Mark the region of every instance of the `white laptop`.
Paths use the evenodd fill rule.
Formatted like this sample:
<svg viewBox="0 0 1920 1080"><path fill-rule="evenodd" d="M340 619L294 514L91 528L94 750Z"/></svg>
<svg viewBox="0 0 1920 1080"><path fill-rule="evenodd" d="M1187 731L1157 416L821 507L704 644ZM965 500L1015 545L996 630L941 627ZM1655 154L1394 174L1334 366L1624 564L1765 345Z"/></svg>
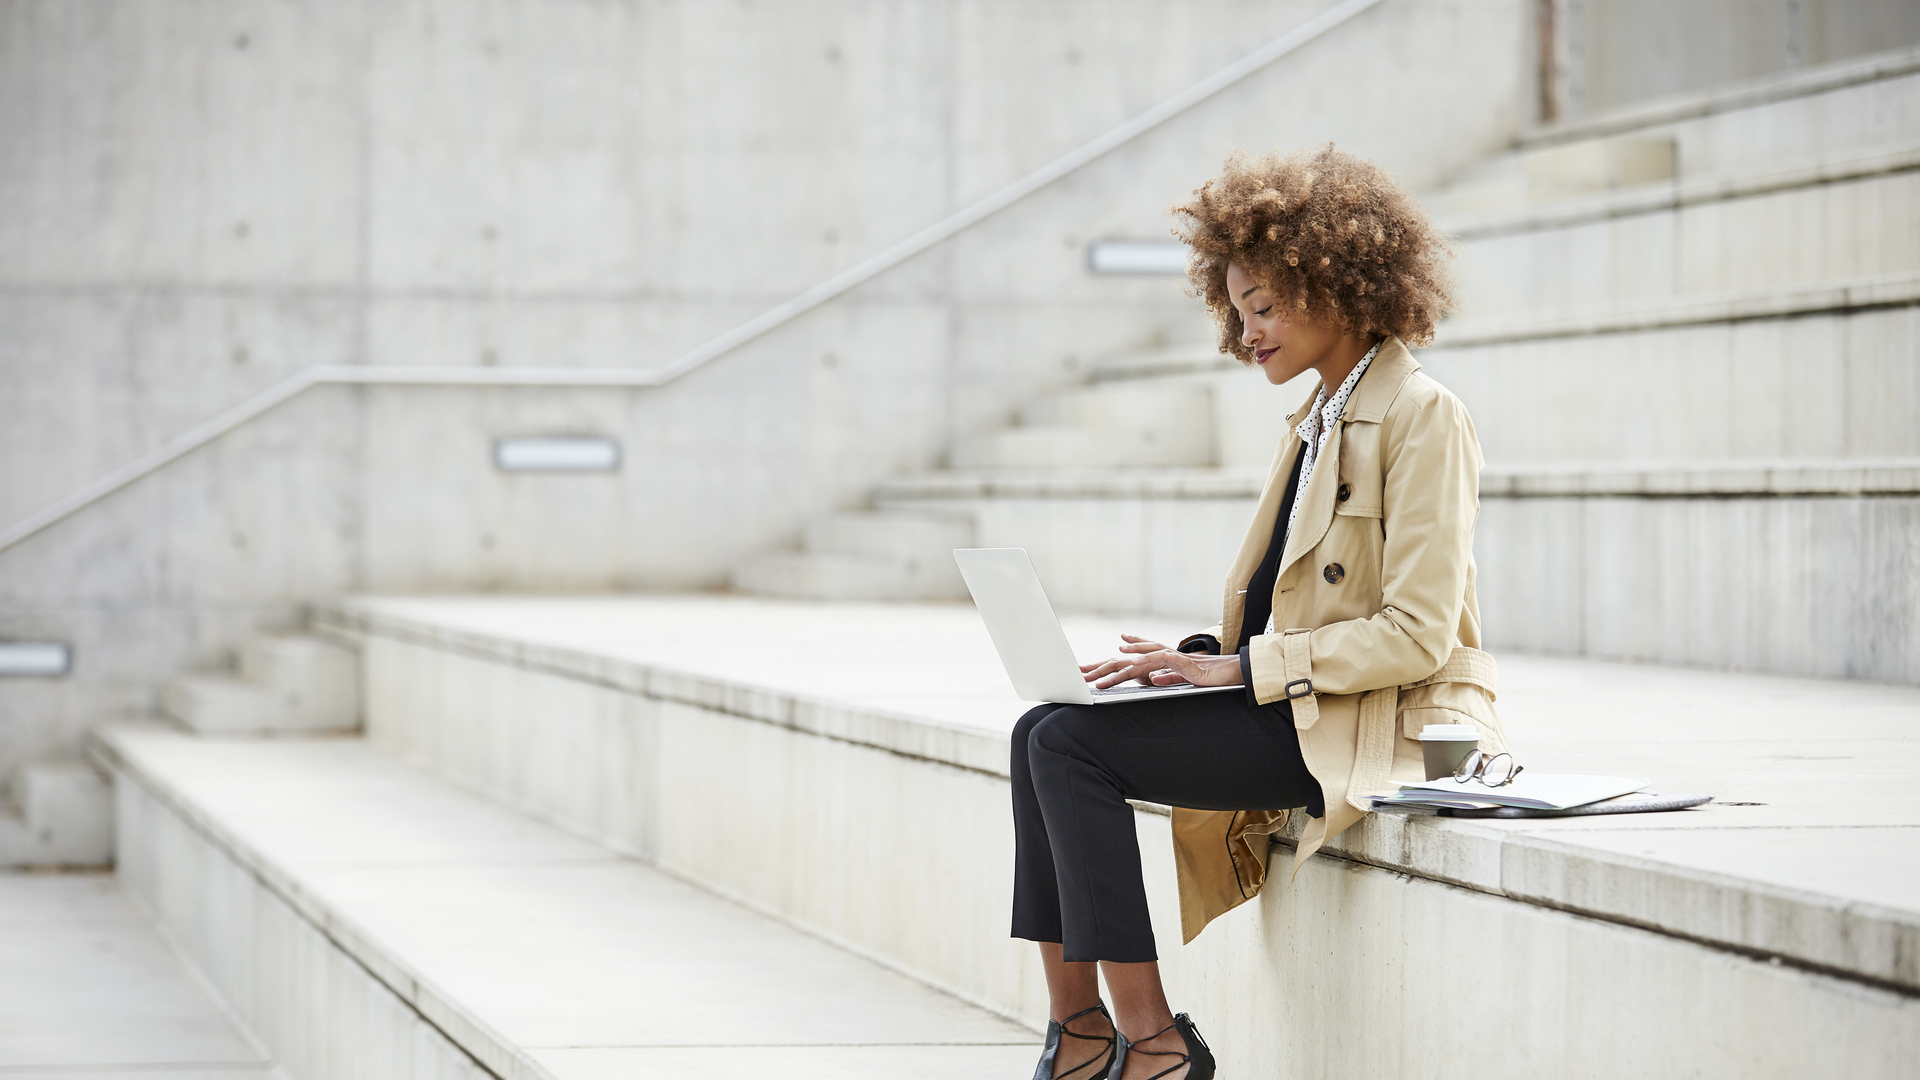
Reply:
<svg viewBox="0 0 1920 1080"><path fill-rule="evenodd" d="M1014 688L1022 700L1074 704L1102 704L1242 689L1241 685L1200 687L1187 684L1159 687L1130 683L1104 690L1094 689L1086 680L1024 548L954 549L954 556Z"/></svg>

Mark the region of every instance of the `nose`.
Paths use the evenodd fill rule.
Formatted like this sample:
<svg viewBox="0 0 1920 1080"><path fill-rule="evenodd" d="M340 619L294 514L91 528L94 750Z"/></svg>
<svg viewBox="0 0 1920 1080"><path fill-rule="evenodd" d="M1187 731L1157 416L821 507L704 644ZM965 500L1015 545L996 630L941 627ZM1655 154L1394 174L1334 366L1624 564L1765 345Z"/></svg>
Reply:
<svg viewBox="0 0 1920 1080"><path fill-rule="evenodd" d="M1243 316L1243 330L1241 339L1243 346L1250 349L1254 348L1260 337L1259 332L1254 329L1250 321Z"/></svg>

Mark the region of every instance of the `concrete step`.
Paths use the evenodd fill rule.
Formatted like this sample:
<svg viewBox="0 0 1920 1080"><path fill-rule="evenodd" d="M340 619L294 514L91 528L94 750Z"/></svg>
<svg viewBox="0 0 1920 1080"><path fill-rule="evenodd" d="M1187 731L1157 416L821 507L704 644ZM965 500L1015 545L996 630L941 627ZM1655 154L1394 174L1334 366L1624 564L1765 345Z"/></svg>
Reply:
<svg viewBox="0 0 1920 1080"><path fill-rule="evenodd" d="M169 941L156 931L111 872L0 875L0 955L5 957L6 1026L0 1033L0 1059L10 1080L289 1080L254 1038L227 1014Z"/></svg>
<svg viewBox="0 0 1920 1080"><path fill-rule="evenodd" d="M961 599L968 595L948 550L924 560L829 552L771 552L749 557L734 568L732 580L735 589L745 594L802 599L886 600L905 599Z"/></svg>
<svg viewBox="0 0 1920 1080"><path fill-rule="evenodd" d="M1528 213L1448 223L1462 238L1456 272L1464 312L1475 317L1575 306L1592 307L1738 291L1763 292L1920 271L1920 143L1912 143L1855 159L1786 165L1764 175L1708 178L1676 189L1627 191L1609 199L1557 208L1553 213Z"/></svg>
<svg viewBox="0 0 1920 1080"><path fill-rule="evenodd" d="M1504 205L1476 213L1452 213L1438 219L1448 234L1467 240L1564 228L1612 219L1913 172L1920 154L1911 136L1903 142L1882 146L1854 148L1809 158L1772 160L1740 171L1694 173L1665 182L1645 184L1537 206Z"/></svg>
<svg viewBox="0 0 1920 1080"><path fill-rule="evenodd" d="M84 867L109 865L113 855L113 823L111 794L101 773L80 761L46 761L21 765L11 777L12 813L0 813L0 867Z"/></svg>
<svg viewBox="0 0 1920 1080"><path fill-rule="evenodd" d="M1920 455L1888 460L1602 461L1488 467L1481 479L1482 510L1475 537L1484 634L1494 646L1920 684L1920 584L1909 570L1920 563ZM1251 517L1265 474L1254 470L1110 470L924 474L891 482L881 489L882 504L974 516L980 545L1026 547L1056 604L1066 609L1175 612L1203 623L1217 618L1226 573Z"/></svg>
<svg viewBox="0 0 1920 1080"><path fill-rule="evenodd" d="M889 479L876 487L875 493L882 506L905 512L940 512L920 504L932 500L1014 499L1021 500L1159 498L1173 500L1194 500L1250 498L1258 494L1267 474L1263 468L1172 468L1008 470L935 470Z"/></svg>
<svg viewBox="0 0 1920 1080"><path fill-rule="evenodd" d="M1477 1078L1559 1075L1906 1076L1920 1038L1920 944L1919 815L1903 801L1844 798L1859 789L1897 789L1917 764L1909 731L1920 689L1500 655L1500 712L1530 769L1646 776L1662 791L1706 791L1717 802L1686 813L1529 822L1376 815L1290 878L1282 844L1263 895L1181 946L1166 817L1145 805L1135 815L1164 976L1176 1008L1193 1011L1228 1074L1374 1075L1380 1061L1473 1060ZM368 739L589 834L650 854L663 866L1011 1014L1038 1021L1047 1007L1029 945L1006 940L1006 731L1021 711L974 613L954 605L888 606L633 596L619 599L348 600L319 613L325 626L362 635L381 680L368 698ZM1276 1057L1272 1016L1309 979L1330 1000L1376 1002L1377 1039L1357 1044L1336 1025L1303 1024ZM1123 628L1167 639L1198 624L1068 615L1064 628L1080 656L1106 655ZM1459 938L1442 925L1480 940L1473 994L1406 994L1407 972L1456 970ZM1580 984L1580 1009L1541 1008L1542 988ZM745 654L779 659L748 671L709 644L723 635ZM1736 1009L1740 1040L1698 1038ZM1503 1054L1474 1056L1489 1031L1502 1032ZM839 645L850 636L873 642L856 656ZM929 820L939 821L940 843L923 843Z"/></svg>
<svg viewBox="0 0 1920 1080"><path fill-rule="evenodd" d="M185 675L169 682L161 691L164 712L193 731L205 733L276 732L349 730L358 725L358 665L351 651L329 642L309 636L287 635L258 637L243 645L238 677L213 674Z"/></svg>
<svg viewBox="0 0 1920 1080"><path fill-rule="evenodd" d="M1014 1074L1031 1065L1041 1042L1037 1033L688 883L684 874L662 872L395 761L357 739L218 740L153 729L119 728L101 735L96 750L115 772L122 823L120 878L291 1076L327 1080L382 1076L531 1077L577 1080L609 1076L961 1077ZM533 758L581 714L564 707L548 716L555 727L516 753ZM610 765L611 743L589 753ZM766 840L769 821L746 835Z"/></svg>
<svg viewBox="0 0 1920 1080"><path fill-rule="evenodd" d="M1458 269L1466 311L1476 318L1574 304L1596 305L1727 291L1793 288L1867 276L1912 272L1920 255L1920 220L1914 209L1920 189L1920 50L1908 50L1635 107L1614 115L1536 133L1427 198L1448 232L1463 239Z"/></svg>
<svg viewBox="0 0 1920 1080"><path fill-rule="evenodd" d="M732 582L736 589L749 594L814 599L959 599L968 595L950 553L954 548L973 546L973 524L967 516L908 511L885 510L877 512L850 512L826 515L807 523L802 551L765 553L745 560L734 570Z"/></svg>
<svg viewBox="0 0 1920 1080"><path fill-rule="evenodd" d="M1516 150L1488 160L1426 198L1429 205L1444 216L1493 210L1506 211L1589 195L1649 181L1766 169L1781 161L1857 153L1872 147L1911 141L1915 134L1913 117L1920 115L1920 51L1912 48L1637 105L1575 123L1546 127L1524 136Z"/></svg>
<svg viewBox="0 0 1920 1080"><path fill-rule="evenodd" d="M171 680L161 690L161 705L165 714L193 731L208 734L272 730L281 716L279 704L265 688L232 677L215 675L184 675Z"/></svg>
<svg viewBox="0 0 1920 1080"><path fill-rule="evenodd" d="M1601 311L1549 313L1523 320L1462 320L1444 327L1436 346L1419 354L1427 373L1459 395L1472 412L1484 451L1491 462L1515 464L1657 459L1798 458L1876 458L1920 455L1920 334L1920 274L1793 293L1747 294Z"/></svg>
<svg viewBox="0 0 1920 1080"><path fill-rule="evenodd" d="M1794 290L1772 290L1448 321L1434 346L1417 354L1427 373L1460 396L1473 414L1484 451L1494 464L1586 463L1653 459L1804 458L1876 458L1920 455L1920 362L1920 274L1902 274ZM1192 353L1184 362L1097 369L1096 378L1160 387L1206 379L1211 385L1219 463L1229 468L1263 470L1312 382L1310 377L1276 390L1229 358ZM1010 491L1015 478L998 477L994 483ZM883 502L898 485L882 484Z"/></svg>
<svg viewBox="0 0 1920 1080"><path fill-rule="evenodd" d="M1899 495L1920 493L1920 457L1899 458L1767 459L1595 461L1526 464L1490 463L1481 472L1481 498L1589 496L1690 497L1809 495ZM934 501L1142 499L1185 501L1256 498L1264 485L1266 472L1246 469L1161 470L936 471L890 480L879 489L881 497L904 508Z"/></svg>
<svg viewBox="0 0 1920 1080"><path fill-rule="evenodd" d="M1669 136L1650 137L1629 135L1560 144L1494 157L1433 195L1427 200L1434 211L1448 215L1501 212L1585 197L1622 188L1673 180L1678 176L1678 155L1675 140Z"/></svg>
<svg viewBox="0 0 1920 1080"><path fill-rule="evenodd" d="M300 635L259 636L248 641L241 650L240 677L267 689L279 699L287 711L298 718L295 727L332 728L352 728L358 723L358 663L352 651L316 637Z"/></svg>
<svg viewBox="0 0 1920 1080"><path fill-rule="evenodd" d="M960 440L950 456L954 466L965 468L1037 468L1105 465L1134 466L1210 465L1214 457L1211 392L1204 383L1178 383L1150 386L1129 382L1106 382L1043 397L1022 408L1021 425Z"/></svg>
<svg viewBox="0 0 1920 1080"><path fill-rule="evenodd" d="M1908 132L1920 97L1920 47L1908 45L1884 52L1642 102L1576 121L1545 126L1522 135L1517 144L1524 150L1592 139L1625 136L1649 137L1670 132L1680 139L1680 156L1685 168L1711 170L1739 168L1756 162L1887 142Z"/></svg>
<svg viewBox="0 0 1920 1080"><path fill-rule="evenodd" d="M1209 325L1206 334L1188 342L1151 349L1129 350L1094 357L1087 369L1089 382L1096 385L1106 381L1156 375L1189 373L1214 370L1223 362L1239 363L1219 352L1214 329Z"/></svg>
<svg viewBox="0 0 1920 1080"><path fill-rule="evenodd" d="M1179 430L1176 418L1168 424L1125 432L1089 430L1084 428L1061 426L1011 428L958 440L950 456L955 468L1063 468L1097 466L1151 466L1204 465L1211 462L1211 447L1204 428Z"/></svg>
<svg viewBox="0 0 1920 1080"><path fill-rule="evenodd" d="M1302 404L1318 378L1309 373L1274 390L1259 370L1217 350L1217 345L1211 344L1101 358L1090 369L1090 380L1096 386L1130 386L1146 400L1198 387L1208 391L1212 455L1207 461L1143 462L1138 464L1180 466L1212 465L1229 469L1266 467L1282 434L1291 426L1287 417ZM1078 463L1084 467L1102 463L1091 461Z"/></svg>
<svg viewBox="0 0 1920 1080"><path fill-rule="evenodd" d="M804 533L804 547L808 552L850 554L917 562L925 567L950 562L949 554L953 548L972 546L973 525L969 518L897 512L850 512L826 515L809 522Z"/></svg>
<svg viewBox="0 0 1920 1080"><path fill-rule="evenodd" d="M1474 542L1485 637L1494 647L1920 685L1920 524L1920 486L1896 478L1864 484L1865 492L1671 494L1630 475L1584 477L1580 495L1544 476L1530 494L1483 498ZM1650 478L1680 481L1684 470Z"/></svg>

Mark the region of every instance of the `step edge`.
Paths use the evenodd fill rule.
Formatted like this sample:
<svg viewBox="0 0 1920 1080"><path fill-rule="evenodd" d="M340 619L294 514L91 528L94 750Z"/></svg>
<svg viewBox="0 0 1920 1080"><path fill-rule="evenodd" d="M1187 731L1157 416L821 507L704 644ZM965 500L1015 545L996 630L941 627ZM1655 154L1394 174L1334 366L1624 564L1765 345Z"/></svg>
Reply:
<svg viewBox="0 0 1920 1080"><path fill-rule="evenodd" d="M1802 891L1668 863L1653 863L1692 885L1724 894L1729 908L1758 895L1833 925L1837 931L1860 926L1891 927L1920 943L1920 911L1879 907L1842 897ZM1330 845L1329 856L1382 866L1419 878L1462 886L1529 905L1566 909L1567 903L1549 896L1508 891L1502 878L1452 872L1451 866L1432 866L1404 857L1417 846L1392 842L1387 836L1377 845L1368 842L1369 834L1353 833ZM1635 913L1583 908L1581 914L1672 936L1684 936L1713 947L1747 953L1758 951L1797 958L1830 974L1911 995L1920 992L1920 980L1911 985L1874 971L1833 970L1831 957L1807 956L1760 941L1701 937L1677 904L1673 917L1662 923L1645 923ZM1504 867L1507 846L1533 837L1528 831L1454 819L1424 818L1414 827L1438 830L1443 836L1481 849L1464 861L1481 866ZM352 596L332 604L334 622L356 622L380 637L410 623L417 633L451 629L381 611L381 598ZM1549 838L1544 855L1558 861L1567 879L1584 866L1615 874L1643 871L1642 860ZM448 647L472 655L477 633L451 630ZM504 660L527 652L524 643L494 638L490 644ZM996 748L1004 761L1006 734L961 729ZM952 727L930 719L892 718L901 724L936 729ZM799 703L801 694L739 686L761 697L782 696ZM969 764L923 755L906 754L939 765L973 769ZM1861 936L1835 932L1834 940L1859 940ZM996 767L991 774L1006 780L1006 772ZM543 652L572 652L544 647Z"/></svg>
<svg viewBox="0 0 1920 1080"><path fill-rule="evenodd" d="M1920 46L1910 46L1834 62L1804 71L1769 75L1704 90L1687 91L1646 102L1623 106L1592 117L1543 126L1521 134L1514 142L1518 149L1549 146L1611 136L1801 98L1864 84L1895 79L1920 71Z"/></svg>
<svg viewBox="0 0 1920 1080"><path fill-rule="evenodd" d="M360 638L376 637L470 656L527 670L569 678L648 698L692 706L907 757L1007 779L1006 736L972 727L901 715L864 705L759 686L740 680L691 674L573 648L521 642L411 618L382 608L381 598L351 595L317 606L317 615L344 634ZM928 749L929 742L950 744L959 751L935 756Z"/></svg>
<svg viewBox="0 0 1920 1080"><path fill-rule="evenodd" d="M1620 495L1703 497L1816 495L1920 495L1920 457L1808 459L1596 460L1532 464L1489 464L1481 471L1482 498L1555 497L1594 497ZM1249 470L1230 476L1213 475L1190 481L1116 468L1092 475L1069 472L1062 475L1006 475L998 471L895 479L878 485L877 497L890 501L1076 498L1152 499L1253 498L1265 487L1265 472Z"/></svg>
<svg viewBox="0 0 1920 1080"><path fill-rule="evenodd" d="M1799 160L1764 169L1729 171L1655 182L1523 209L1486 211L1449 215L1435 221L1443 231L1464 242L1569 228L1625 217L1682 210L1689 207L1850 183L1859 183L1920 169L1920 146L1900 145Z"/></svg>
<svg viewBox="0 0 1920 1080"><path fill-rule="evenodd" d="M1839 314L1920 304L1920 270L1775 289L1726 291L1621 303L1604 307L1536 310L1516 315L1460 316L1440 323L1432 350L1518 342L1663 330L1687 326L1766 320L1827 313Z"/></svg>
<svg viewBox="0 0 1920 1080"><path fill-rule="evenodd" d="M124 776L281 901L333 946L347 956L443 1037L498 1076L523 1076L559 1080L534 1057L495 1031L425 975L382 946L377 936L342 916L292 869L283 866L226 828L173 785L143 766L121 740L145 732L190 739L178 731L144 723L121 723L96 727L88 735L88 757L116 777Z"/></svg>

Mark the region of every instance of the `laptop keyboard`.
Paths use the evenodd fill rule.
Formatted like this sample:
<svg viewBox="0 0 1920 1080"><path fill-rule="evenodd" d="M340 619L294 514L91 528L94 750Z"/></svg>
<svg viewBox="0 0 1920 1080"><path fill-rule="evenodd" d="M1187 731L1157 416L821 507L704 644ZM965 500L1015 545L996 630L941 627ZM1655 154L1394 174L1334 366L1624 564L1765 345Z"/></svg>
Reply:
<svg viewBox="0 0 1920 1080"><path fill-rule="evenodd" d="M1095 689L1091 692L1097 697L1106 696L1116 696L1156 691L1161 691L1185 688L1188 684L1183 683L1170 686L1148 686L1136 684L1131 684L1105 689Z"/></svg>

